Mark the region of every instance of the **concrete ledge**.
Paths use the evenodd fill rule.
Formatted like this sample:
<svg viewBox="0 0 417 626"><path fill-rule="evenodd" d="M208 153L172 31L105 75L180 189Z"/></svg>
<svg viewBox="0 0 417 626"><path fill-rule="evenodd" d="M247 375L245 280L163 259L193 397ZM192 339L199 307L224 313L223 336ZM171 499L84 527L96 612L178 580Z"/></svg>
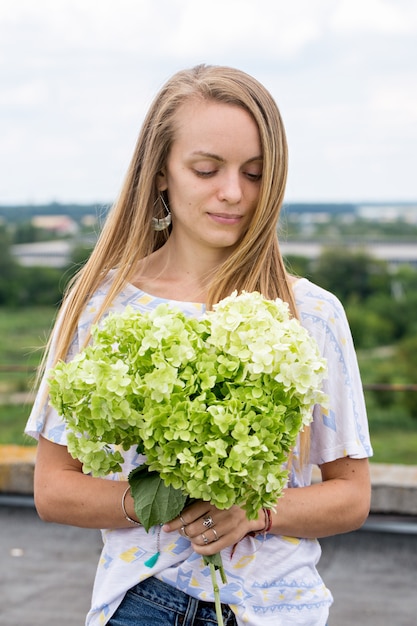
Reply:
<svg viewBox="0 0 417 626"><path fill-rule="evenodd" d="M378 464L370 462L370 471L372 487L371 506L371 513L376 514L411 515L417 515L417 466L385 464ZM318 483L321 479L319 470L316 467L313 472L313 481Z"/></svg>
<svg viewBox="0 0 417 626"><path fill-rule="evenodd" d="M410 515L417 515L417 466L381 464L370 463L372 488L371 512L379 514ZM0 493L27 495L33 495L33 476L36 453L36 447L11 446L0 446ZM312 477L315 482L320 481L320 473L316 468Z"/></svg>
<svg viewBox="0 0 417 626"><path fill-rule="evenodd" d="M33 478L36 453L36 447L29 446L4 445L0 447L0 493L8 493L29 495L33 495Z"/></svg>
<svg viewBox="0 0 417 626"><path fill-rule="evenodd" d="M390 513L402 515L417 515L417 466L412 466L381 464L371 464L372 495L371 506L372 513Z"/></svg>

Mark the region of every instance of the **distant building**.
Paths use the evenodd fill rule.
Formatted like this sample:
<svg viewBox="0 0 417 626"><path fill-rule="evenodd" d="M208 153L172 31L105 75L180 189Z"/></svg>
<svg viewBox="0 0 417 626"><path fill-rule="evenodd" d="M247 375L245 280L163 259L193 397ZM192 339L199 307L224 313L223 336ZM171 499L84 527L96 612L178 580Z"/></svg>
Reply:
<svg viewBox="0 0 417 626"><path fill-rule="evenodd" d="M85 215L81 220L81 224L85 227L90 227L95 226L98 222L97 216L92 214L88 214L90 215Z"/></svg>
<svg viewBox="0 0 417 626"><path fill-rule="evenodd" d="M370 221L389 222L395 222L399 220L409 224L417 224L417 204L394 204L366 204L357 206L357 216Z"/></svg>
<svg viewBox="0 0 417 626"><path fill-rule="evenodd" d="M79 229L78 224L72 218L67 215L39 215L32 218L31 222L34 227L49 231L54 234L62 236L65 235L73 235L77 233Z"/></svg>
<svg viewBox="0 0 417 626"><path fill-rule="evenodd" d="M417 267L417 246L415 243L401 242L390 242L364 242L357 245L350 243L339 243L334 245L341 246L352 253L365 252L371 256L381 260L384 260L393 268L400 265L408 264ZM333 248L331 243L324 243L304 241L281 242L280 247L283 257L294 256L298 256L313 259L318 258L326 248Z"/></svg>
<svg viewBox="0 0 417 626"><path fill-rule="evenodd" d="M73 243L69 240L54 241L13 245L11 249L14 256L21 265L28 266L38 266L65 267L70 261L73 248ZM340 244L347 250L354 252L364 251L374 257L386 261L393 268L399 265L407 264L417 267L417 245L413 243L391 242L368 242L358 245L350 243ZM298 256L315 259L329 246L323 243L303 241L293 241L289 242L281 241L280 247L284 257L293 256Z"/></svg>
<svg viewBox="0 0 417 626"><path fill-rule="evenodd" d="M30 266L49 267L64 267L69 263L73 248L73 243L69 240L52 241L21 244L16 244L11 247L11 252L20 265L30 267Z"/></svg>

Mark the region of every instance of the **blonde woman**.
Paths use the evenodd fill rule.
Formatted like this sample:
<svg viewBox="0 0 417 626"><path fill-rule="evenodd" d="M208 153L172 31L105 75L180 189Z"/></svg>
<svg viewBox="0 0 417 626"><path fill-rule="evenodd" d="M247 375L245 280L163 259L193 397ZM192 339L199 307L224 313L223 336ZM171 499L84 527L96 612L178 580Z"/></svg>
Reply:
<svg viewBox="0 0 417 626"><path fill-rule="evenodd" d="M26 432L39 439L35 478L35 502L43 520L102 530L104 545L86 625L199 625L216 623L211 581L199 555L211 555L221 550L228 580L220 589L225 625L253 626L326 625L332 597L315 568L320 556L318 538L357 529L368 516L370 500L368 457L372 454L361 385L354 349L343 308L334 296L303 278L297 279L286 272L277 239L277 222L285 191L288 159L285 132L277 105L267 90L255 78L229 67L199 66L176 73L158 93L145 119L121 193L110 212L93 253L68 290L45 356L45 369L62 359L70 359L89 342L91 325L110 311L121 311L128 305L147 312L162 301L173 301L188 314L196 316L234 290L259 291L268 298L282 297L317 341L330 367L324 390L331 400L326 414L316 405L311 427L303 433L294 451L288 485L268 523L261 509L257 520L248 521L242 508L219 510L207 502L196 502L163 527L159 537L161 556L152 569L144 564L155 551L155 534L145 532L136 516L126 480L129 471L139 463L134 449L129 453L123 474L102 479L82 474L82 464L68 454L64 419L48 406L46 381L42 381ZM319 465L323 482L311 485L312 465Z"/></svg>

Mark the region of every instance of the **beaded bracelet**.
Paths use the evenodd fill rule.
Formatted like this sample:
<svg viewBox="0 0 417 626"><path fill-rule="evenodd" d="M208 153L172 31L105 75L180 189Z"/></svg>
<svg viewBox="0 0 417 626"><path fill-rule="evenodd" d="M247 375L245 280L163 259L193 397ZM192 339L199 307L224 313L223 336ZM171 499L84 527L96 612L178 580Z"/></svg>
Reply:
<svg viewBox="0 0 417 626"><path fill-rule="evenodd" d="M248 533L249 536L255 537L259 535L264 535L264 537L271 530L272 526L272 515L270 510L265 508L262 509L265 517L265 524L264 528L258 531L253 531Z"/></svg>
<svg viewBox="0 0 417 626"><path fill-rule="evenodd" d="M127 494L130 489L130 484L125 490L122 496L121 504L124 515L126 520L133 524L137 526L141 526L143 525L139 522L131 518L128 514L126 510L125 503L125 498Z"/></svg>
<svg viewBox="0 0 417 626"><path fill-rule="evenodd" d="M265 535L271 530L272 526L272 515L270 509L263 508L263 510L265 517L265 525L264 529L260 532Z"/></svg>

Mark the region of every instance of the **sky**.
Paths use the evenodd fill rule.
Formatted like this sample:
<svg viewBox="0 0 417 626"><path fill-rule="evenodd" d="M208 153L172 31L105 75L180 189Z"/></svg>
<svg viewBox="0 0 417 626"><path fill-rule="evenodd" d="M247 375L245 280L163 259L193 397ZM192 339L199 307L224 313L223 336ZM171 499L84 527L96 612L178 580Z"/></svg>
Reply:
<svg viewBox="0 0 417 626"><path fill-rule="evenodd" d="M0 4L0 205L39 204L52 202L111 203L119 193L145 113L159 88L175 71L201 63L231 65L252 74L269 89L281 110L288 138L290 158L286 200L292 202L417 202L417 0L212 0L208 3L193 0L17 0L2 0Z"/></svg>

